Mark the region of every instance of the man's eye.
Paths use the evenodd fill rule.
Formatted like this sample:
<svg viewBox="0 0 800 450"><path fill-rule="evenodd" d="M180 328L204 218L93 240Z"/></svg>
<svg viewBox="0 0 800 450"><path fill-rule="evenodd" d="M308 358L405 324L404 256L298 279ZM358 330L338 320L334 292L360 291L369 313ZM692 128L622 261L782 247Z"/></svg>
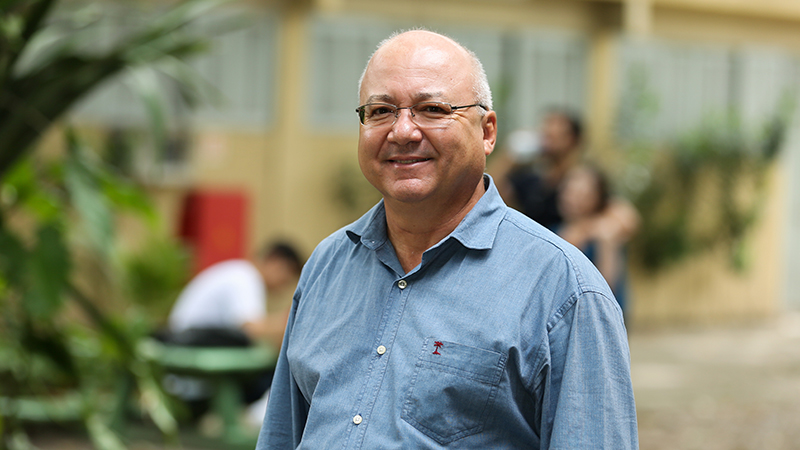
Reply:
<svg viewBox="0 0 800 450"><path fill-rule="evenodd" d="M369 110L368 111L368 117L375 118L392 114L395 112L391 108L385 107L379 106L381 107L375 107Z"/></svg>
<svg viewBox="0 0 800 450"><path fill-rule="evenodd" d="M423 114L430 115L447 115L448 112L443 105L435 104L424 104L419 106L418 111Z"/></svg>

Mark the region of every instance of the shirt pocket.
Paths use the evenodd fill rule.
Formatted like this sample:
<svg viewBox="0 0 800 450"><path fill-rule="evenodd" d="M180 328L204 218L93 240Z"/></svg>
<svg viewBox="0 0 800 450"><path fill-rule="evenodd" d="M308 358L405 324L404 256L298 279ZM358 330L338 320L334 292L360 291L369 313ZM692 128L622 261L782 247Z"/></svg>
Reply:
<svg viewBox="0 0 800 450"><path fill-rule="evenodd" d="M416 364L414 373L402 411L402 419L440 444L445 445L456 440L481 432L489 418L500 380L505 367L506 355L501 353L446 341L438 341L428 338L423 344L423 348Z"/></svg>

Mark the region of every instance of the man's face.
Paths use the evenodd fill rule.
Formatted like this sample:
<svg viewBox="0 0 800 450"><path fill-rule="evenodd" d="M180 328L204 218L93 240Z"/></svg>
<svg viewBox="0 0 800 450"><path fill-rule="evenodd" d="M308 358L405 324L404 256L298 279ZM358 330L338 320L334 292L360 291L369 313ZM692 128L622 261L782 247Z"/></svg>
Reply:
<svg viewBox="0 0 800 450"><path fill-rule="evenodd" d="M360 126L358 155L360 167L365 176L383 195L386 202L414 203L428 201L432 204L445 204L471 197L481 181L486 157L493 150L496 134L495 112L488 112L482 118L478 106L454 111L453 120L440 128L421 128L412 121L409 110L403 109L393 125L375 128ZM373 58L363 79L359 103L381 102L403 107L411 106L423 101L440 101L456 106L475 104L469 56L452 43L438 36L423 32L413 32L401 36L379 50Z"/></svg>
<svg viewBox="0 0 800 450"><path fill-rule="evenodd" d="M569 122L565 117L557 114L553 114L546 117L542 124L541 133L542 142L541 143L543 152L549 156L558 158L566 156L577 148L577 142L572 133Z"/></svg>

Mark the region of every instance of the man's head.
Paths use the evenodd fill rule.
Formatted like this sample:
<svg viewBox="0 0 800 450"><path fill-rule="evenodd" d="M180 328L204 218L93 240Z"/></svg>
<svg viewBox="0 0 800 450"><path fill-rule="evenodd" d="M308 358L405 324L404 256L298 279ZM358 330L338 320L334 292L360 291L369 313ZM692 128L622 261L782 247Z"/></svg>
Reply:
<svg viewBox="0 0 800 450"><path fill-rule="evenodd" d="M563 110L550 110L541 124L541 147L544 155L550 158L558 160L571 155L578 151L580 148L582 136L582 125L580 119L575 115Z"/></svg>
<svg viewBox="0 0 800 450"><path fill-rule="evenodd" d="M481 182L486 158L493 150L496 137L496 115L491 109L491 95L482 66L473 54L450 38L428 31L417 30L397 34L384 41L370 59L360 82L359 104L383 103L401 108L378 125L362 122L359 138L359 162L364 175L383 195L387 202L414 203L428 201L441 204L458 203L471 197ZM407 109L422 102L437 102L459 107L433 121L423 118L426 113L441 114L441 108L436 105ZM392 113L393 107L372 109L376 114Z"/></svg>
<svg viewBox="0 0 800 450"><path fill-rule="evenodd" d="M256 264L261 274L268 291L277 292L288 286L291 282L299 276L303 265L303 261L298 252L292 245L284 242L276 242L268 245L261 251L257 259Z"/></svg>

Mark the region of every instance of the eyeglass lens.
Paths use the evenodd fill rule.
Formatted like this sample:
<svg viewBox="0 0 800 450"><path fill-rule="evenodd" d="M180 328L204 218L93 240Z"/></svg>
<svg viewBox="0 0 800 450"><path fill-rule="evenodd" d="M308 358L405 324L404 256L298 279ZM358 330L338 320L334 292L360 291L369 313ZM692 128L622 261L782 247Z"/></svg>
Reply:
<svg viewBox="0 0 800 450"><path fill-rule="evenodd" d="M409 109L411 112L411 120L418 125L423 127L428 126L438 126L443 124L451 117L453 110L452 106L446 103L436 102L423 102L407 107L399 107L389 104L377 103L367 104L360 108L359 113L362 124L369 126L385 126L393 124L399 115L402 109Z"/></svg>

